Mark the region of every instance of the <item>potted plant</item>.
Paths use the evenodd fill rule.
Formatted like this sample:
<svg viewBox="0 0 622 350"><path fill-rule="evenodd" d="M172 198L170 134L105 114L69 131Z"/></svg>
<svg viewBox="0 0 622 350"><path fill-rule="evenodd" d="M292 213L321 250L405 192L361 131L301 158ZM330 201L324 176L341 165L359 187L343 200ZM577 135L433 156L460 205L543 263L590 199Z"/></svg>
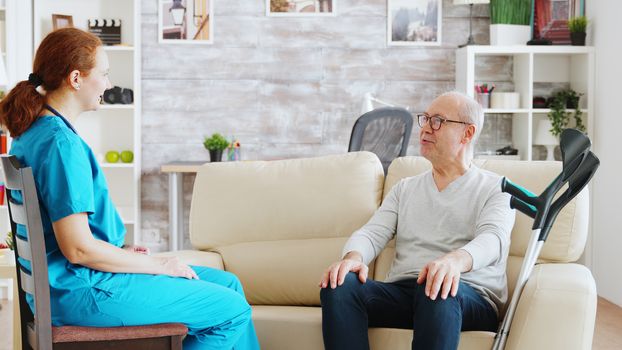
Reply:
<svg viewBox="0 0 622 350"><path fill-rule="evenodd" d="M490 0L490 17L491 21L490 30L490 39L491 45L525 45L531 38L531 29L530 25L532 5L531 0Z"/></svg>
<svg viewBox="0 0 622 350"><path fill-rule="evenodd" d="M220 162L222 158L223 150L227 148L229 144L225 137L218 133L214 133L211 137L206 137L203 143L204 147L209 151L210 157L210 162Z"/></svg>
<svg viewBox="0 0 622 350"><path fill-rule="evenodd" d="M587 18L584 16L580 16L572 18L568 21L568 26L570 33L571 42L573 46L585 46L586 29L588 22Z"/></svg>
<svg viewBox="0 0 622 350"><path fill-rule="evenodd" d="M555 92L549 100L548 105L550 110L548 117L552 124L551 134L557 137L559 137L564 129L567 128L572 117L575 123L575 128L585 133L586 129L581 118L583 113L579 107L579 100L582 95L571 89L566 89ZM574 109L574 113L567 111L567 109Z"/></svg>

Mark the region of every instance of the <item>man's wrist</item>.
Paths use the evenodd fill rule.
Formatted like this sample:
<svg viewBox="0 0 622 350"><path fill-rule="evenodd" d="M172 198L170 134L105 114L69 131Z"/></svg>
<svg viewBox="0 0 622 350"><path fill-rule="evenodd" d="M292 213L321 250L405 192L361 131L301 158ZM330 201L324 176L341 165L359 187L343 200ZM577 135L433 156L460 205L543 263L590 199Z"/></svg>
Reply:
<svg viewBox="0 0 622 350"><path fill-rule="evenodd" d="M471 255L467 250L463 249L458 249L453 252L452 253L460 265L461 269L460 268L461 272L468 272L472 270L473 264L473 259Z"/></svg>
<svg viewBox="0 0 622 350"><path fill-rule="evenodd" d="M343 259L347 259L356 260L362 262L363 262L363 258L361 254L357 251L350 251L344 255Z"/></svg>

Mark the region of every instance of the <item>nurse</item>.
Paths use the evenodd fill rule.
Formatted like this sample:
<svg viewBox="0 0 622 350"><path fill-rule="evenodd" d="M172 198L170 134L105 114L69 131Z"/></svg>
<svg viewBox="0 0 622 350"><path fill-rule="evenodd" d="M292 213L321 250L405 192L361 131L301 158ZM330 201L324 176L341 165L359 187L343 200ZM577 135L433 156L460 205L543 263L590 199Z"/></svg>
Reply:
<svg viewBox="0 0 622 350"><path fill-rule="evenodd" d="M40 43L29 80L19 82L0 103L0 123L8 129L14 139L10 152L24 165L32 168L39 196L48 260L52 319L53 325L106 326L126 326L177 322L186 324L190 331L184 341L184 349L259 349L251 317L251 309L246 301L240 282L233 274L205 267L189 266L172 257L152 257L143 247L123 248L125 228L110 198L104 175L89 147L76 132L71 123L84 111L98 110L104 90L111 88L108 74L109 64L100 40L92 34L71 27L52 32ZM18 227L17 234L26 236L24 227ZM32 298L28 296L30 305L33 310Z"/></svg>

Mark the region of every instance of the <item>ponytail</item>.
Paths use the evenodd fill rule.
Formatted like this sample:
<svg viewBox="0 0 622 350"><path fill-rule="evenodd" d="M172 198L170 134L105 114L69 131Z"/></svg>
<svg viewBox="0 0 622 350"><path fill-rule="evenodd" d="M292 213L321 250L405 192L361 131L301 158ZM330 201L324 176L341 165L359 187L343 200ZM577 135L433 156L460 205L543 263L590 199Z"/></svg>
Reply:
<svg viewBox="0 0 622 350"><path fill-rule="evenodd" d="M27 130L33 122L37 119L39 114L43 109L45 102L45 97L40 94L32 84L27 81L21 81L9 92L7 96L0 101L0 123L8 129L12 137L17 137Z"/></svg>

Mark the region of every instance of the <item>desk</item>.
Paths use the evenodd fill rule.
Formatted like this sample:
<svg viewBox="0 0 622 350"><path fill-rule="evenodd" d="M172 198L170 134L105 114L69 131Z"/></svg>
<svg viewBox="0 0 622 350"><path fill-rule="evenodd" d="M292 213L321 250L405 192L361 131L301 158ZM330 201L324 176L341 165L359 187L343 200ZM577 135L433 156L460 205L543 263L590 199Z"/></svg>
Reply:
<svg viewBox="0 0 622 350"><path fill-rule="evenodd" d="M185 173L196 174L201 165L207 163L202 161L178 161L165 164L161 166L161 172L169 174L169 251L175 251L183 248L184 228L183 191L183 176Z"/></svg>
<svg viewBox="0 0 622 350"><path fill-rule="evenodd" d="M10 257L5 253L0 251L0 278L7 279L12 279L13 283L13 349L21 349L21 327L19 309L19 304L18 289L16 277L16 268L14 259L12 255Z"/></svg>

